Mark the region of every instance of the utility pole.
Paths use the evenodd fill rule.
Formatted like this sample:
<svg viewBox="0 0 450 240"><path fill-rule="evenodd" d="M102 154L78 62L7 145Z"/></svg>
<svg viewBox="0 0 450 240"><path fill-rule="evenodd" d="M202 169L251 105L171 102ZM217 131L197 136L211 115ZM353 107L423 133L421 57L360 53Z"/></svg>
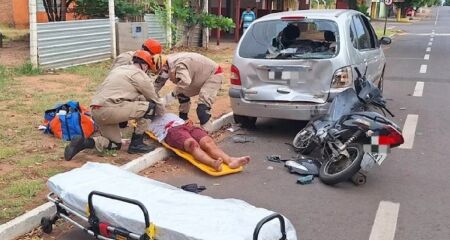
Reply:
<svg viewBox="0 0 450 240"><path fill-rule="evenodd" d="M217 31L216 35L217 41L217 46L221 45L220 44L220 35L221 29L219 28L215 31ZM219 2L218 11L218 15L219 17L222 16L221 7L222 9L222 0L218 0Z"/></svg>
<svg viewBox="0 0 450 240"><path fill-rule="evenodd" d="M36 0L29 0L29 19L30 27L29 25L30 31L30 60L33 67L38 67L38 54L37 49L38 51L37 40L37 20L36 13L37 9L36 4Z"/></svg>
<svg viewBox="0 0 450 240"><path fill-rule="evenodd" d="M109 18L110 22L111 38L111 45L112 57L113 59L116 58L116 37L115 20L116 22L115 15L115 7L114 0L109 0L108 4L109 8Z"/></svg>
<svg viewBox="0 0 450 240"><path fill-rule="evenodd" d="M167 47L170 48L172 47L172 30L171 26L172 22L172 4L171 0L167 0L166 2L167 20L166 26L167 40Z"/></svg>
<svg viewBox="0 0 450 240"><path fill-rule="evenodd" d="M240 0L236 0L235 4L235 17L236 21L235 36L235 42L238 42L240 37L240 5L241 1Z"/></svg>
<svg viewBox="0 0 450 240"><path fill-rule="evenodd" d="M203 28L203 44L206 49L208 49L209 39L209 28ZM209 12L208 9L208 1L210 0L203 0L203 12L207 13Z"/></svg>

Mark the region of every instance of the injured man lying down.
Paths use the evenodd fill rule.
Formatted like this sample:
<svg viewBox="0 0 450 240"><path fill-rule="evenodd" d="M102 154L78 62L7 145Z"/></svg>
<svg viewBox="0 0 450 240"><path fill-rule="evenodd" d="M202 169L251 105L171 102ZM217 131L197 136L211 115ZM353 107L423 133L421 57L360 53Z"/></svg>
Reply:
<svg viewBox="0 0 450 240"><path fill-rule="evenodd" d="M175 148L188 152L197 160L213 168L218 171L221 171L221 164L224 163L233 169L248 164L250 160L250 156L236 157L232 157L228 155L219 148L211 137L201 128L194 126L192 122L188 120L186 121L172 113L167 113L165 114L154 118L149 125L149 129L157 138L159 142L165 141L169 145Z"/></svg>

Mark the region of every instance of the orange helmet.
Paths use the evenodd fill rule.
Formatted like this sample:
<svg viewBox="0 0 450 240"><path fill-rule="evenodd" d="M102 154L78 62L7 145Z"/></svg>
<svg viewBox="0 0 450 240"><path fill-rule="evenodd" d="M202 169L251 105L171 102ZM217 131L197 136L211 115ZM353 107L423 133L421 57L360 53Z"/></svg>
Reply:
<svg viewBox="0 0 450 240"><path fill-rule="evenodd" d="M149 38L143 43L142 48L142 49L147 51L152 55L160 54L162 51L162 47L160 42L156 40Z"/></svg>
<svg viewBox="0 0 450 240"><path fill-rule="evenodd" d="M134 53L133 58L138 58L142 60L148 65L150 70L153 71L155 71L155 64L152 57L150 53L144 50L138 50Z"/></svg>

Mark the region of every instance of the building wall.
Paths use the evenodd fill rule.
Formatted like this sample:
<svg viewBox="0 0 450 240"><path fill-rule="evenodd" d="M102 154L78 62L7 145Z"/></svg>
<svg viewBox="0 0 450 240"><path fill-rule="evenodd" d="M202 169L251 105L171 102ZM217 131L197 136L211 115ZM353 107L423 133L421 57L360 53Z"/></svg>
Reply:
<svg viewBox="0 0 450 240"><path fill-rule="evenodd" d="M14 22L15 28L28 28L29 26L29 11L28 0L12 0L13 3L12 6L14 18Z"/></svg>
<svg viewBox="0 0 450 240"><path fill-rule="evenodd" d="M17 28L29 28L29 0L0 0L0 23L9 25L9 26ZM42 0L37 0L37 23L43 23L48 22L48 18L43 5ZM66 20L74 20L75 18L74 13L66 13Z"/></svg>
<svg viewBox="0 0 450 240"><path fill-rule="evenodd" d="M0 0L0 24L5 24L9 26L13 26L14 24L12 6L12 1L14 0Z"/></svg>

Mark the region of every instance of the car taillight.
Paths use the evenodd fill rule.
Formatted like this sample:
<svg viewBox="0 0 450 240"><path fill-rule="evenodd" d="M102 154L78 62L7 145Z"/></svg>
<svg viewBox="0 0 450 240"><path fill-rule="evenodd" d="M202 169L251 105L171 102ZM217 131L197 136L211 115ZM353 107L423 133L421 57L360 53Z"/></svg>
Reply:
<svg viewBox="0 0 450 240"><path fill-rule="evenodd" d="M352 68L349 66L345 67L344 67L337 70L336 71L333 76L331 88L342 88L349 87L353 81L352 74Z"/></svg>
<svg viewBox="0 0 450 240"><path fill-rule="evenodd" d="M385 127L387 134L383 134L382 136L379 136L379 144L382 145L390 145L391 147L395 147L400 145L404 143L404 139L401 133L396 129L389 125Z"/></svg>
<svg viewBox="0 0 450 240"><path fill-rule="evenodd" d="M241 85L241 82L239 70L236 66L232 65L231 68L231 72L230 81L232 85Z"/></svg>

